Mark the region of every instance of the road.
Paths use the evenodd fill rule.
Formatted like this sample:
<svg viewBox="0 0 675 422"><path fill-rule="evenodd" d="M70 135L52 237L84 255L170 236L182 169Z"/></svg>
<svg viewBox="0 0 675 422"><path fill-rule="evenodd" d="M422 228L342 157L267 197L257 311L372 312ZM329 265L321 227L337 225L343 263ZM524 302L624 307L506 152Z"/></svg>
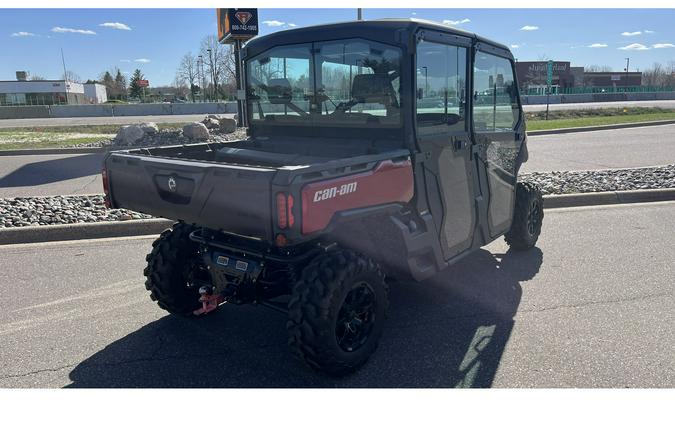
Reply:
<svg viewBox="0 0 675 422"><path fill-rule="evenodd" d="M179 123L203 120L204 114L195 115L173 115L139 116L93 117L57 118L22 119L0 119L0 128L33 127L64 126L118 124L126 124L146 122L165 123ZM627 107L657 107L675 109L675 100L657 100L653 101L629 101L607 102L562 104L550 104L550 110L562 110L581 109ZM546 104L524 105L524 110L529 112L546 110ZM224 114L229 117L235 114Z"/></svg>
<svg viewBox="0 0 675 422"><path fill-rule="evenodd" d="M101 171L104 154L66 154L62 155L50 155L0 156L0 197L90 194L102 193Z"/></svg>
<svg viewBox="0 0 675 422"><path fill-rule="evenodd" d="M553 135L532 136L527 140L531 159L523 165L521 172L576 170L635 167L671 164L675 163L675 125L660 126ZM102 194L100 175L103 154L79 155L0 156L0 197L43 195L91 194Z"/></svg>
<svg viewBox="0 0 675 422"><path fill-rule="evenodd" d="M521 172L579 170L636 167L675 164L675 125L645 127L552 135L541 135L528 137L529 161L523 164Z"/></svg>
<svg viewBox="0 0 675 422"><path fill-rule="evenodd" d="M118 124L120 125L147 122L164 123L185 123L203 120L206 114L197 114L195 115L167 115L145 116L87 117L59 118L16 119L0 119L0 128L42 127L57 126L105 125L106 124ZM221 114L225 116L231 117L235 114Z"/></svg>
<svg viewBox="0 0 675 422"><path fill-rule="evenodd" d="M504 241L496 241L430 281L421 283L398 282L391 286L391 312L379 349L362 370L341 380L315 374L293 359L286 346L285 316L262 307L228 305L209 318L193 320L169 316L148 299L141 274L151 241L148 237L0 246L0 362L0 387L456 387L673 387L675 383L675 304L673 278L675 255L671 230L664 230L664 222L675 220L675 202L550 210L547 214L538 247L524 253L508 253Z"/></svg>
<svg viewBox="0 0 675 422"><path fill-rule="evenodd" d="M627 101L605 102L577 103L550 104L550 110L571 110L592 109L607 108L630 107L657 107L669 109L675 109L675 100L647 100L643 101ZM531 105L524 105L523 107L526 112L542 111L546 111L546 104L533 104Z"/></svg>

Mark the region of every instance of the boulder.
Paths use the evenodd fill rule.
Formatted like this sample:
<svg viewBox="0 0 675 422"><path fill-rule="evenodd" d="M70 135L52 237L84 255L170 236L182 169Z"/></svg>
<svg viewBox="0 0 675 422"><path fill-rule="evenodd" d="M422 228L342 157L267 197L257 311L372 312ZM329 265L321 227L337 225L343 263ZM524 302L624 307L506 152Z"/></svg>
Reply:
<svg viewBox="0 0 675 422"><path fill-rule="evenodd" d="M139 125L144 132L149 135L153 135L159 132L159 129L156 123L150 122L146 123L142 123Z"/></svg>
<svg viewBox="0 0 675 422"><path fill-rule="evenodd" d="M210 136L209 132L206 126L203 123L197 122L187 124L183 128L183 135L188 138L192 140L198 140L196 141L204 140L208 140Z"/></svg>
<svg viewBox="0 0 675 422"><path fill-rule="evenodd" d="M135 124L133 125L125 125L120 128L114 142L117 145L133 145L140 140L145 136L145 132L139 125Z"/></svg>
<svg viewBox="0 0 675 422"><path fill-rule="evenodd" d="M223 133L231 133L236 131L237 127L237 122L235 119L224 117L219 120L220 130Z"/></svg>
<svg viewBox="0 0 675 422"><path fill-rule="evenodd" d="M202 122L207 128L208 129L219 129L220 125L219 120L213 118L207 117Z"/></svg>
<svg viewBox="0 0 675 422"><path fill-rule="evenodd" d="M207 115L207 118L210 119L220 120L222 117L221 115L211 114Z"/></svg>

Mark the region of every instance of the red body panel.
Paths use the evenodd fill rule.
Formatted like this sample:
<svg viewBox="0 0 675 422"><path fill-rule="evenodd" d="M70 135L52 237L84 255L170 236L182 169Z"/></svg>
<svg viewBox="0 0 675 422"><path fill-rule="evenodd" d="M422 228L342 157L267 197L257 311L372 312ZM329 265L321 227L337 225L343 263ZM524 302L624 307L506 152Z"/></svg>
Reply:
<svg viewBox="0 0 675 422"><path fill-rule="evenodd" d="M339 211L360 208L388 203L407 202L413 197L414 187L414 180L411 161L409 160L395 163L390 160L381 162L374 170L334 179L312 183L304 186L301 193L302 199L302 233L307 234L324 229L329 223L335 213Z"/></svg>

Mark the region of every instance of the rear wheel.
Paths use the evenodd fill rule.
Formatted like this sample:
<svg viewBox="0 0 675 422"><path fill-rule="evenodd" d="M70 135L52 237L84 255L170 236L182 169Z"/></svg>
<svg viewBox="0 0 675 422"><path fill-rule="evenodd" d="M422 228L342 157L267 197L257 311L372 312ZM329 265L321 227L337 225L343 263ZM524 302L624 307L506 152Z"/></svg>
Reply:
<svg viewBox="0 0 675 422"><path fill-rule="evenodd" d="M196 276L202 271L200 258L198 254L198 244L189 239L189 234L196 228L192 225L177 222L172 228L164 231L152 244L153 250L146 256L147 266L143 272L146 277L145 288L150 291L150 298L157 303L159 307L171 313L186 316L192 316L193 311L201 307L199 289L199 285L195 281Z"/></svg>
<svg viewBox="0 0 675 422"><path fill-rule="evenodd" d="M305 268L299 281L295 284L289 306L289 344L294 353L312 368L333 375L343 375L353 371L365 363L376 348L382 333L388 305L387 288L382 271L371 259L351 251L341 250L318 256Z"/></svg>
<svg viewBox="0 0 675 422"><path fill-rule="evenodd" d="M516 250L526 250L532 248L536 243L540 234L544 215L543 204L543 198L540 190L535 184L528 182L518 182L516 189L516 201L511 229L506 233L505 238L510 247Z"/></svg>

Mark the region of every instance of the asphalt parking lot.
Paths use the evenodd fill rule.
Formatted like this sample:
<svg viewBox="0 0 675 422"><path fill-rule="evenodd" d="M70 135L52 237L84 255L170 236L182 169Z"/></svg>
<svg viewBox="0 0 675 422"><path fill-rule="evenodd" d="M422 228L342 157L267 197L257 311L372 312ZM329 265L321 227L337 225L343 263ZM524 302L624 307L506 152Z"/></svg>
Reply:
<svg viewBox="0 0 675 422"><path fill-rule="evenodd" d="M675 202L548 210L538 247L524 253L511 253L500 239L426 283L403 282L392 285L390 316L380 347L368 363L356 374L337 380L311 372L293 358L286 348L285 316L265 308L226 306L210 317L195 321L167 315L148 299L141 274L151 237L0 246L0 307L0 387L498 387L672 387L675 382L675 303L673 282L675 251L672 247L672 231L664 229L675 217Z"/></svg>

